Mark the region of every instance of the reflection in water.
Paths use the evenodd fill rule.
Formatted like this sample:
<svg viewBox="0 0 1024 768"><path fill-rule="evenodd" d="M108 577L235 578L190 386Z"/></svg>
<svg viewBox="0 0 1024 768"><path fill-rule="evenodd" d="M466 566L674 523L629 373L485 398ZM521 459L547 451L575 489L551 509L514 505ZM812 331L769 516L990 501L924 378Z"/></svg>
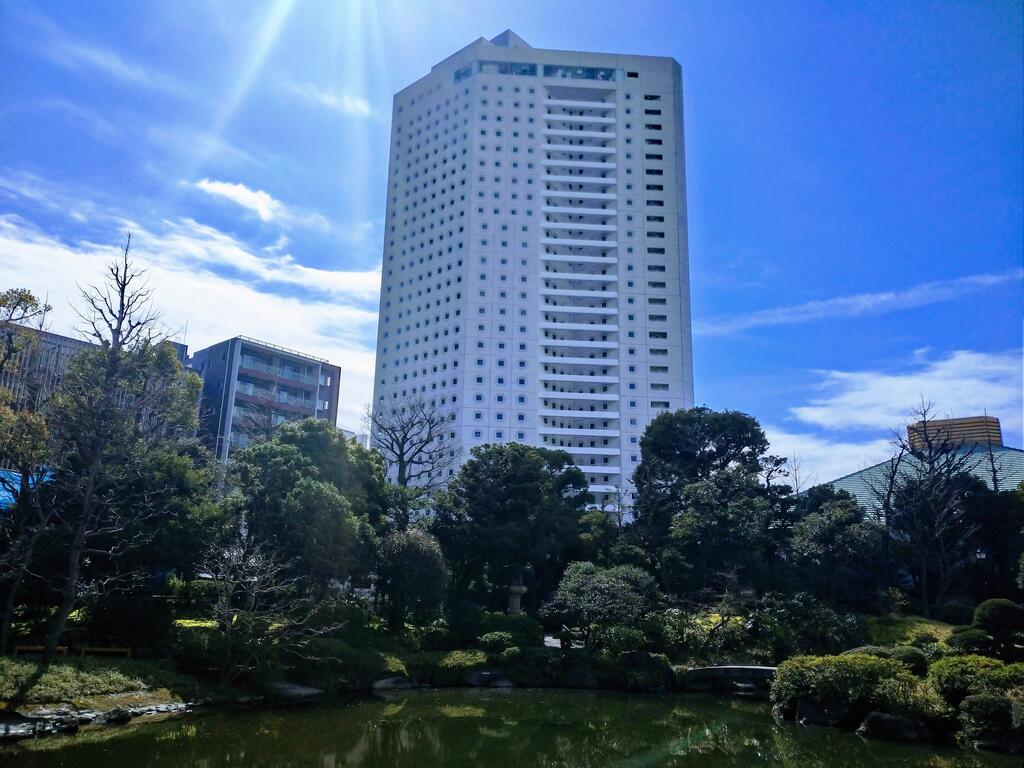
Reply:
<svg viewBox="0 0 1024 768"><path fill-rule="evenodd" d="M450 690L405 692L383 699L304 709L218 713L43 740L0 752L0 764L14 768L159 766L169 768L233 766L260 768L416 768L486 766L490 768L575 767L654 768L685 766L784 766L794 768L857 768L895 766L938 768L1001 768L1017 762L997 756L862 741L854 735L829 729L808 729L773 723L764 704L696 696L632 696L560 691Z"/></svg>

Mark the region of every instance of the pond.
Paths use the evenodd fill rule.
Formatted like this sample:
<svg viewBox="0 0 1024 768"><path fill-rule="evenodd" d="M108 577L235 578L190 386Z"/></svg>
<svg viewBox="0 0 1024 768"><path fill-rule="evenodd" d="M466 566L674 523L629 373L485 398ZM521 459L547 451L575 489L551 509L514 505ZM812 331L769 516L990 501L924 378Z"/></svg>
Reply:
<svg viewBox="0 0 1024 768"><path fill-rule="evenodd" d="M0 751L0 764L12 768L71 766L79 768L250 766L256 768L310 767L321 768L460 768L464 767L517 768L568 766L639 768L670 766L779 766L837 768L924 766L931 768L1001 768L1019 765L1019 759L961 751L864 741L839 730L774 724L764 703L692 695L650 696L562 691L512 690L436 690L395 693L383 698L288 709L213 712L163 721L87 731L75 736L44 739Z"/></svg>

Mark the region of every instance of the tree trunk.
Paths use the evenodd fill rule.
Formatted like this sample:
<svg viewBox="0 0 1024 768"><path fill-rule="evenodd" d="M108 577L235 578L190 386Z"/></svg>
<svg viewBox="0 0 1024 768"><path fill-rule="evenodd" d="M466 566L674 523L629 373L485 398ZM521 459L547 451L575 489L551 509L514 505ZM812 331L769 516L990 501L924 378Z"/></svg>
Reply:
<svg viewBox="0 0 1024 768"><path fill-rule="evenodd" d="M707 589L707 559L708 561L707 547L705 543L701 542L698 553L698 576L701 585L701 589Z"/></svg>
<svg viewBox="0 0 1024 768"><path fill-rule="evenodd" d="M0 621L0 655L6 653L9 645L13 627L14 612L17 596L24 577L25 568L21 567L11 579L5 599L2 617Z"/></svg>
<svg viewBox="0 0 1024 768"><path fill-rule="evenodd" d="M926 618L931 618L930 612L929 593L928 566L927 556L923 551L919 555L919 567L920 571L919 578L919 592L922 609L922 615Z"/></svg>
<svg viewBox="0 0 1024 768"><path fill-rule="evenodd" d="M51 629L47 637L44 654L43 665L48 666L54 659L59 641L64 629L66 622L74 608L80 579L81 557L85 547L85 534L86 528L85 521L81 521L77 528L69 549L68 562L68 568L61 594L62 600L57 612L53 617Z"/></svg>
<svg viewBox="0 0 1024 768"><path fill-rule="evenodd" d="M834 562L829 568L828 573L829 597L830 605L835 607L837 598L838 577L837 579L838 569Z"/></svg>
<svg viewBox="0 0 1024 768"><path fill-rule="evenodd" d="M882 568L883 576L886 588L893 585L890 546L890 535L887 521L881 531L881 544Z"/></svg>

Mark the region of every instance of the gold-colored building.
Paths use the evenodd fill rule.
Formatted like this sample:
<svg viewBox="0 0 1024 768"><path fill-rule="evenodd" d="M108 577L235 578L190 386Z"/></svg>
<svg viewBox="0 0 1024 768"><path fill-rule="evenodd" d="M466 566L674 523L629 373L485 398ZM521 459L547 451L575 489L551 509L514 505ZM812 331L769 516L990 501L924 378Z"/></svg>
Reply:
<svg viewBox="0 0 1024 768"><path fill-rule="evenodd" d="M924 450L928 438L934 444L948 443L954 445L986 445L1003 446L1000 422L998 418L987 416L974 416L970 417L930 420L926 422L919 422L909 425L907 429L908 440L914 450Z"/></svg>

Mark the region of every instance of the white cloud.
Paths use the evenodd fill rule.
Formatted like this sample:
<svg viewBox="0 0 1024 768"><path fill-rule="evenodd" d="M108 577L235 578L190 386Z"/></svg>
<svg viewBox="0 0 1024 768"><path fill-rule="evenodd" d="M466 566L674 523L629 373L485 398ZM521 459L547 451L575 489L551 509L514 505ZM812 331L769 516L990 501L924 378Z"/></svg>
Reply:
<svg viewBox="0 0 1024 768"><path fill-rule="evenodd" d="M764 430L771 444L770 453L790 459L792 471L794 461L799 468L800 488L806 488L819 483L830 481L884 460L889 454L891 446L889 439L883 438L855 441L836 440L815 434L794 432L772 425L765 424Z"/></svg>
<svg viewBox="0 0 1024 768"><path fill-rule="evenodd" d="M250 153L231 144L223 137L206 130L197 130L178 124L154 123L144 127L144 134L147 140L157 147L178 157L195 158L199 157L216 158L219 164L230 163L234 165L243 165L260 166L269 154L262 150L259 159Z"/></svg>
<svg viewBox="0 0 1024 768"><path fill-rule="evenodd" d="M302 83L286 82L286 87L294 94L308 101L328 109L347 115L357 117L368 117L372 115L372 110L367 99L344 92L337 92L322 89L310 83Z"/></svg>
<svg viewBox="0 0 1024 768"><path fill-rule="evenodd" d="M26 172L12 172L0 176L0 200L5 198L20 199L45 210L66 215L79 222L88 221L98 215L96 205L85 195L79 195L69 191L64 187L34 174Z"/></svg>
<svg viewBox="0 0 1024 768"><path fill-rule="evenodd" d="M957 299L990 287L1022 280L1024 271L1016 270L1011 272L982 274L947 280L922 283L904 290L866 293L809 302L791 307L784 307L762 310L740 315L697 320L694 324L694 333L702 335L727 335L762 327L803 323L823 319L856 317L883 314Z"/></svg>
<svg viewBox="0 0 1024 768"><path fill-rule="evenodd" d="M342 393L339 422L347 428L358 428L363 408L372 396L376 311L361 304L377 290L378 273L334 273L306 268L288 259L263 259L222 233L189 221L165 223L156 234L134 226L133 249L138 264L146 269L166 326L177 331L188 327L187 343L193 350L242 333L327 358L342 367ZM98 279L105 263L117 252L118 244L65 243L45 234L15 216L0 216L0 286L23 286L47 298L53 306L52 330L71 334L76 320L69 304L76 300L79 285ZM267 292L271 287L299 286L324 292L320 299L298 298ZM226 277L214 269L226 263L239 271L241 278Z"/></svg>
<svg viewBox="0 0 1024 768"><path fill-rule="evenodd" d="M165 258L182 265L192 265L201 269L230 268L240 279L266 288L283 287L298 288L320 298L343 302L373 303L379 298L380 270L354 271L326 270L302 265L289 255L261 255L247 248L244 244L212 227L201 224L191 219L180 221L165 221L159 233L140 232L140 242L144 238L155 252L169 254ZM281 244L279 239L271 248Z"/></svg>
<svg viewBox="0 0 1024 768"><path fill-rule="evenodd" d="M205 178L193 183L194 187L209 195L223 198L253 212L264 222L275 221L282 224L294 224L311 227L325 231L330 229L330 224L321 214L300 212L288 206L264 191L251 189L243 184L213 180Z"/></svg>
<svg viewBox="0 0 1024 768"><path fill-rule="evenodd" d="M128 61L114 51L71 39L47 21L46 26L50 33L42 41L37 50L52 61L68 69L77 71L86 68L98 71L127 83L179 95L186 95L189 91L180 81L167 75Z"/></svg>
<svg viewBox="0 0 1024 768"><path fill-rule="evenodd" d="M911 410L922 399L933 403L939 413L952 416L980 415L985 412L1000 418L1005 429L1014 434L1021 433L1021 352L988 353L960 350L936 360L918 357L907 369L892 373L876 371L821 371L823 396L812 399L809 404L790 409L794 416L802 422L830 429L897 429L907 421Z"/></svg>
<svg viewBox="0 0 1024 768"><path fill-rule="evenodd" d="M262 221L270 221L276 217L281 217L285 209L284 204L274 198L265 191L249 189L246 185L227 182L216 181L204 178L194 184L195 187L210 195L222 197L256 213Z"/></svg>

